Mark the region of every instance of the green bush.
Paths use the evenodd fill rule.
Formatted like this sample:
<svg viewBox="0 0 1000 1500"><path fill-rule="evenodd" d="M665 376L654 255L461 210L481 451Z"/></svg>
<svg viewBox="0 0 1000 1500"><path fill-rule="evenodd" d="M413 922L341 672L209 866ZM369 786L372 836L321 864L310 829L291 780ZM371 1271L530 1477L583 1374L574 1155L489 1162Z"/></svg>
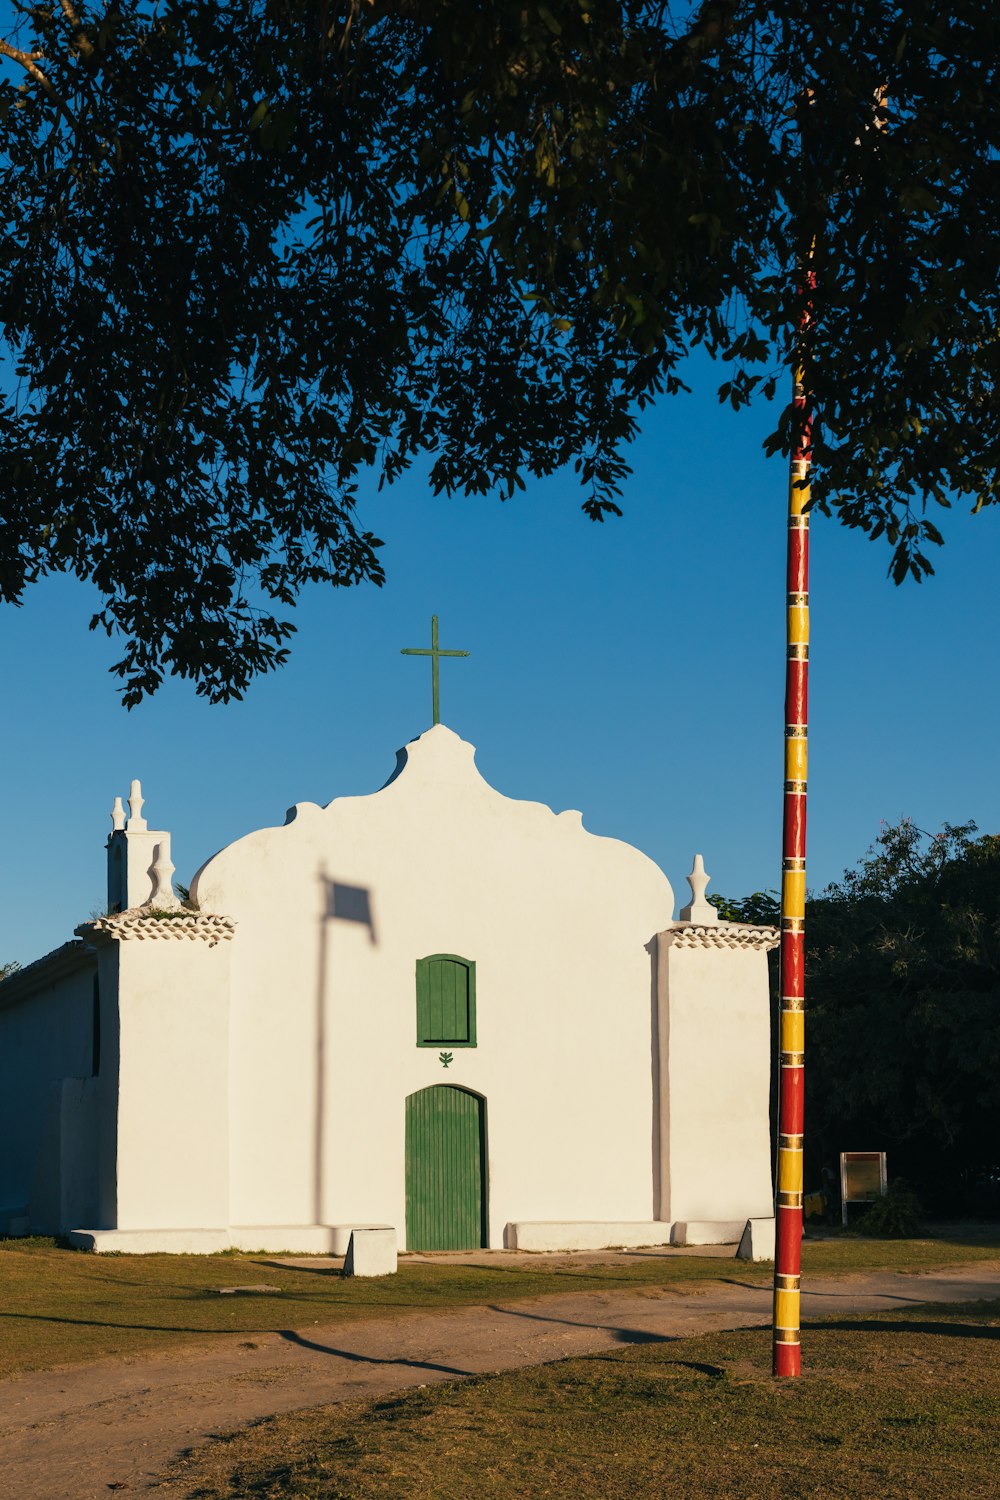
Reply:
<svg viewBox="0 0 1000 1500"><path fill-rule="evenodd" d="M890 1182L886 1194L875 1201L860 1220L857 1227L860 1233L876 1238L912 1238L921 1234L923 1227L923 1208L916 1194L901 1177Z"/></svg>

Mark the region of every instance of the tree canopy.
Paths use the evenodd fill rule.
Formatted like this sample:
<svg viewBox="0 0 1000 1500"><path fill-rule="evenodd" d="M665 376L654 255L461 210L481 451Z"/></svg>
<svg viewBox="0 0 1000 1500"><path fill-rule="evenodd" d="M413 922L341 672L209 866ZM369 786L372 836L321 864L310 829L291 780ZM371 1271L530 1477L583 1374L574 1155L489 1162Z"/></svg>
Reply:
<svg viewBox="0 0 1000 1500"><path fill-rule="evenodd" d="M725 362L722 400L777 399L771 450L787 449L793 436L787 370L801 356L814 406L814 503L891 545L895 579L927 572L938 506L992 504L998 496L998 235L1000 12L976 1L719 1L673 6L628 0L94 0L15 1L2 41L0 307L9 376L0 407L5 496L0 528L0 598L17 601L31 580L61 569L94 580L104 601L93 623L125 638L119 672L129 706L174 671L215 701L286 658L290 608L303 584L382 581L378 544L354 511L359 476L390 482L424 454L435 491L510 494L532 476L575 464L591 518L618 511L629 442L648 403L682 388L687 354L701 346ZM798 267L810 248L817 281L809 337L797 339Z"/></svg>

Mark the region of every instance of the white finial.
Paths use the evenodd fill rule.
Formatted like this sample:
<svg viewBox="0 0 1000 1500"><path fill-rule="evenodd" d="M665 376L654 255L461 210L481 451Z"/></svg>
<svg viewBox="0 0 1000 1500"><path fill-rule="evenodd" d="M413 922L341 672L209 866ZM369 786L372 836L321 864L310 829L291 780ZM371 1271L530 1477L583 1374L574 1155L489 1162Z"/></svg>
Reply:
<svg viewBox="0 0 1000 1500"><path fill-rule="evenodd" d="M168 844L161 843L156 846L156 858L151 870L152 886L150 897L145 904L151 907L163 909L172 909L179 905L172 883L172 878L175 868L170 859Z"/></svg>
<svg viewBox="0 0 1000 1500"><path fill-rule="evenodd" d="M142 808L145 800L142 795L140 779L132 779L128 801L130 812L128 824L128 831L134 833L147 831L147 823L142 814Z"/></svg>
<svg viewBox="0 0 1000 1500"><path fill-rule="evenodd" d="M700 853L695 855L692 871L687 878L692 898L689 904L680 910L680 920L705 925L713 925L719 923L719 915L716 907L707 901L705 895L710 879L705 870L703 858Z"/></svg>
<svg viewBox="0 0 1000 1500"><path fill-rule="evenodd" d="M116 795L111 813L112 822L114 831L122 831L125 827L125 813L122 798Z"/></svg>

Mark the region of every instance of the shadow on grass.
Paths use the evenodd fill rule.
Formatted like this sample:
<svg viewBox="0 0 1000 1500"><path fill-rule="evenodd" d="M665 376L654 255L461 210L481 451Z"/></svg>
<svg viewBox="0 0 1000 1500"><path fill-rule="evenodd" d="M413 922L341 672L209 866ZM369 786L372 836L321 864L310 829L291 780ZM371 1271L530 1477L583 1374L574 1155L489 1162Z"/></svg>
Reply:
<svg viewBox="0 0 1000 1500"><path fill-rule="evenodd" d="M634 1277L607 1274L604 1266L582 1266L578 1268L563 1266L555 1266L541 1262L537 1265L511 1265L474 1263L466 1265L453 1262L443 1262L436 1264L428 1259L412 1264L413 1268L441 1269L486 1277L498 1274L526 1279L540 1277L579 1280L591 1280L602 1285L620 1283L627 1285L634 1285Z"/></svg>
<svg viewBox="0 0 1000 1500"><path fill-rule="evenodd" d="M554 1266L462 1266L449 1262L434 1263L427 1260L407 1263L403 1259L399 1266L400 1272L411 1271L447 1272L448 1276L462 1274L462 1280L487 1280L498 1275L532 1283L538 1278L567 1281L591 1281L595 1293L606 1287L642 1287L650 1284L632 1277L611 1277L607 1275L596 1275L588 1269L558 1268ZM302 1273L308 1277L327 1277L335 1281L343 1281L343 1273L339 1266L290 1266L282 1260L255 1260L252 1265L269 1267L275 1271ZM540 1293L535 1286L525 1296L550 1295L544 1290ZM553 1286L552 1295L557 1295ZM706 1281L715 1279L704 1277Z"/></svg>
<svg viewBox="0 0 1000 1500"><path fill-rule="evenodd" d="M163 1325L132 1322L113 1322L106 1319L88 1319L46 1314L11 1312L0 1312L0 1319L16 1322L22 1321L75 1326L87 1328L172 1334L192 1334L200 1336L220 1335L229 1338L248 1333L264 1334L281 1332L273 1327L233 1328L220 1329L209 1326ZM150 1349L150 1354L163 1353L162 1349ZM112 1350L108 1353L117 1357L116 1351Z"/></svg>
<svg viewBox="0 0 1000 1500"><path fill-rule="evenodd" d="M830 1330L877 1333L914 1333L973 1339L1000 1340L1000 1327L989 1327L982 1324L958 1322L935 1322L916 1319L893 1321L888 1320L852 1318L848 1320L825 1319L817 1320L805 1320L803 1326L811 1331L820 1332Z"/></svg>
<svg viewBox="0 0 1000 1500"><path fill-rule="evenodd" d="M556 1317L493 1305L489 1305L488 1311L508 1317L512 1317L535 1322L581 1329L595 1329L612 1335L618 1343L627 1344L665 1343L675 1341L678 1335L666 1335L646 1330L612 1327L605 1323L596 1323L580 1320Z"/></svg>
<svg viewBox="0 0 1000 1500"><path fill-rule="evenodd" d="M0 1312L0 1319L9 1322L31 1322L74 1326L86 1328L171 1334L190 1334L199 1336L232 1338L245 1333L283 1335L285 1331L272 1325L215 1327L208 1324L192 1326L181 1324L148 1324L140 1322L119 1322L103 1318L91 1319L62 1315L25 1312ZM421 1304L399 1303L379 1304L379 1312L384 1306L390 1313L396 1306L406 1312L420 1313L427 1310ZM353 1327L366 1325L376 1319L330 1316L329 1325L348 1323ZM463 1308L444 1308L445 1312L467 1310ZM328 1309L332 1314L344 1309ZM313 1306L310 1311L318 1310Z"/></svg>
<svg viewBox="0 0 1000 1500"><path fill-rule="evenodd" d="M843 1291L816 1290L806 1282L802 1288L802 1296L817 1300L846 1300L857 1299L857 1290L848 1288ZM930 1299L925 1295L909 1296L876 1288L869 1294L884 1301L899 1304L917 1306L926 1304Z"/></svg>
<svg viewBox="0 0 1000 1500"><path fill-rule="evenodd" d="M290 1272L296 1274L321 1275L333 1278L342 1279L342 1268L344 1257L335 1257L341 1262L337 1265L290 1265L287 1260L277 1259L254 1259L252 1264L276 1269L286 1274Z"/></svg>
<svg viewBox="0 0 1000 1500"><path fill-rule="evenodd" d="M438 1363L399 1357L381 1357L333 1347L307 1338L294 1330L276 1330L278 1336L287 1342L299 1347L354 1363L376 1366L403 1367L436 1372L459 1377L476 1373L470 1370Z"/></svg>
<svg viewBox="0 0 1000 1500"><path fill-rule="evenodd" d="M531 1280L540 1277L593 1281L595 1291L604 1286L641 1286L649 1284L630 1276L605 1274L602 1266L600 1275L589 1268L553 1267L542 1264L537 1266L486 1264L479 1263L466 1265L452 1262L412 1261L401 1259L398 1271L419 1271L461 1273L466 1277L490 1278L496 1275ZM283 1259L255 1259L254 1264L282 1271L342 1279L341 1265L291 1265ZM537 1295L534 1289L526 1295Z"/></svg>
<svg viewBox="0 0 1000 1500"><path fill-rule="evenodd" d="M314 1339L309 1339L296 1330L266 1327L220 1329L97 1321L53 1315L0 1313L0 1318L92 1328L103 1328L127 1331L190 1334L201 1336L221 1336L230 1340L245 1334L263 1335L271 1334L292 1345L350 1362L375 1366L402 1367L438 1372L460 1378L477 1372L471 1370L433 1362L400 1357L380 1357L329 1345ZM149 1350L151 1356L164 1350Z"/></svg>
<svg viewBox="0 0 1000 1500"><path fill-rule="evenodd" d="M268 1327L258 1328L225 1329L199 1328L129 1323L96 1322L84 1319L36 1314L20 1314L0 1313L0 1318L14 1319L21 1318L27 1321L60 1324L91 1328L105 1328L129 1331L175 1333L203 1336L220 1335L231 1340L241 1335L254 1334L259 1336L270 1334L298 1347L351 1362L382 1366L396 1366L433 1371L454 1376L466 1376L475 1372L465 1369L432 1362L404 1358L378 1357L331 1346L308 1338L295 1330ZM165 1351L150 1350L151 1356Z"/></svg>

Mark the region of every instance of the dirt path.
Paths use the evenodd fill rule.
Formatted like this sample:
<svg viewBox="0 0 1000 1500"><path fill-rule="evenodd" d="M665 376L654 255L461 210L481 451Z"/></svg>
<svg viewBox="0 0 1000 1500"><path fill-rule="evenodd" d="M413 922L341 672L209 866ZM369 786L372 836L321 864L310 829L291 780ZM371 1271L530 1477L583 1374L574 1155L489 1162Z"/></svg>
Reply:
<svg viewBox="0 0 1000 1500"><path fill-rule="evenodd" d="M0 1384L0 1495L21 1500L94 1500L119 1491L141 1495L157 1487L173 1457L198 1443L265 1416L337 1400L362 1399L476 1373L509 1369L638 1342L675 1338L769 1321L770 1289L743 1281L736 1263L726 1283L571 1294L438 1313L421 1313L345 1326L290 1330L242 1341L235 1335L209 1349L108 1361L15 1377ZM921 1303L1000 1298L1000 1261L919 1274L880 1273L812 1279L803 1300L804 1316L859 1313ZM166 1493L183 1494L180 1481L166 1485Z"/></svg>

